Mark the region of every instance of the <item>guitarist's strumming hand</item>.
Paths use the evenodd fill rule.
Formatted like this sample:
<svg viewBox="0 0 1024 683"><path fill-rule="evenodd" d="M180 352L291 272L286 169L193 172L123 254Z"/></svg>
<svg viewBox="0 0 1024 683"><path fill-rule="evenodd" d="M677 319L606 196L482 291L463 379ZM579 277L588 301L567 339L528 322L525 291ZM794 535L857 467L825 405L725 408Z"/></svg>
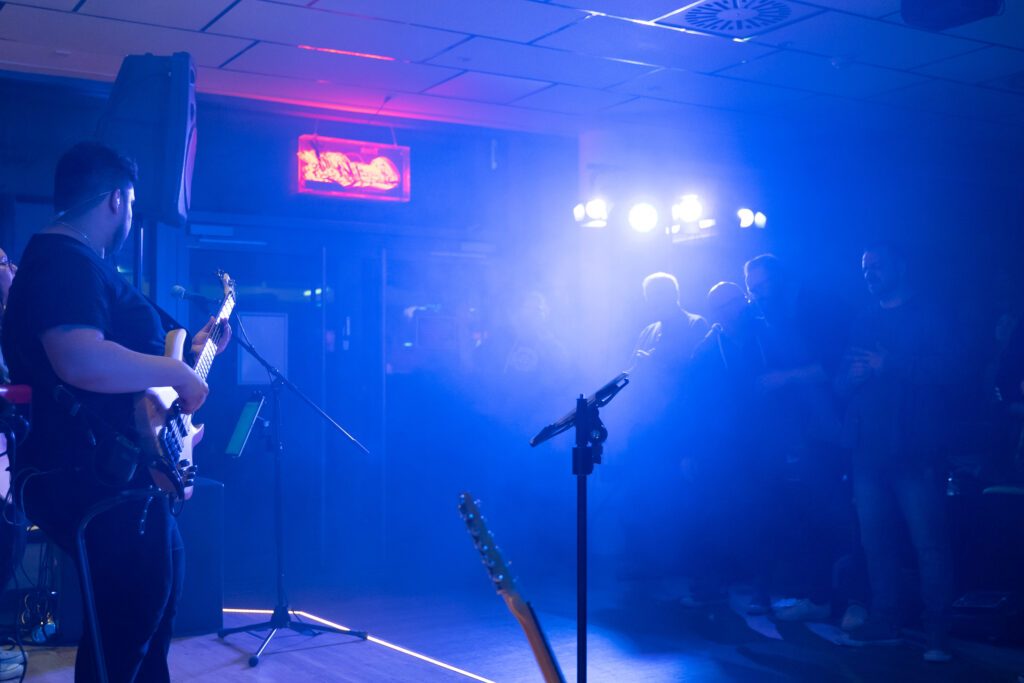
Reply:
<svg viewBox="0 0 1024 683"><path fill-rule="evenodd" d="M179 396L181 411L186 414L194 413L202 406L209 392L209 388L206 382L201 378L189 367L181 362L183 373L183 382L173 387Z"/></svg>
<svg viewBox="0 0 1024 683"><path fill-rule="evenodd" d="M191 349L193 354L198 357L217 324L214 317L211 317L204 327L194 335ZM220 331L220 336L217 341L217 353L218 355L224 351L230 341L232 334L232 329L228 321L224 319L223 323L219 323Z"/></svg>

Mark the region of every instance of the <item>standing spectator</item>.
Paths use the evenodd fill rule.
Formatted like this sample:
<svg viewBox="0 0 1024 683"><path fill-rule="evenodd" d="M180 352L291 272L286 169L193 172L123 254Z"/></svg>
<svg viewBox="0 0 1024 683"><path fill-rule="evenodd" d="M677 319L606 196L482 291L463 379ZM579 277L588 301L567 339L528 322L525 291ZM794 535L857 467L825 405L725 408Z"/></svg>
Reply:
<svg viewBox="0 0 1024 683"><path fill-rule="evenodd" d="M849 635L854 642L883 642L897 639L906 596L901 585L901 528L906 528L916 557L928 644L924 657L927 661L946 661L951 657L946 649L952 593L952 565L944 504L943 426L950 423L944 409L956 379L959 365L950 317L912 292L907 279L907 263L901 252L889 244L866 248L862 258L863 277L877 302L855 325L852 345L836 385L849 397L843 437L852 449L855 498L872 592L872 605L867 621Z"/></svg>
<svg viewBox="0 0 1024 683"><path fill-rule="evenodd" d="M839 453L840 420L829 382L842 356L846 328L843 308L837 301L821 299L799 284L776 256L765 253L745 263L744 272L749 297L762 316L761 334L765 368L755 382L755 390L759 395L759 449L762 456L778 473L774 502L768 507L776 517L779 570L778 587L797 600L775 611L778 618L785 621L820 621L828 618L832 611L832 569L841 552L853 516L849 492L842 483L842 463Z"/></svg>

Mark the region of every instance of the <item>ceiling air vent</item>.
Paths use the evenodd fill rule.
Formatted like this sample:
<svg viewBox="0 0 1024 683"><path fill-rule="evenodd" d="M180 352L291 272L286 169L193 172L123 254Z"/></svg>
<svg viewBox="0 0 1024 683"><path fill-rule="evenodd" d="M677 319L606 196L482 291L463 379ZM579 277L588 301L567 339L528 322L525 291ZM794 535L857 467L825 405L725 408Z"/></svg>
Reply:
<svg viewBox="0 0 1024 683"><path fill-rule="evenodd" d="M781 0L708 0L697 5L662 19L660 23L669 24L698 31L737 38L747 38L770 30L813 12L814 8L807 6L800 6Z"/></svg>

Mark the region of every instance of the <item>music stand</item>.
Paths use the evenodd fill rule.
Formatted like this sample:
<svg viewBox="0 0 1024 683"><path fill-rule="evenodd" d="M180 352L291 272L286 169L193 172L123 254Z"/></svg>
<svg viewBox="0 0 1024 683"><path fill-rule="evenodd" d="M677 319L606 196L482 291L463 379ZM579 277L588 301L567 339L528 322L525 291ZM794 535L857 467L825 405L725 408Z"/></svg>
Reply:
<svg viewBox="0 0 1024 683"><path fill-rule="evenodd" d="M609 403L629 382L628 373L622 372L586 399L581 393L576 402L576 408L555 422L545 427L530 440L530 446L534 447L575 426L575 445L572 450L572 471L577 479L577 683L586 683L587 677L587 478L593 471L594 465L602 463L603 444L609 434L599 416L599 409Z"/></svg>
<svg viewBox="0 0 1024 683"><path fill-rule="evenodd" d="M240 319L236 316L239 326L238 344L265 368L271 378L271 395L272 411L270 435L270 444L274 454L274 515L277 570L277 599L270 620L255 624L218 630L218 637L223 638L234 633L269 630L259 648L249 659L249 666L255 667L271 640L280 629L289 629L304 635L315 635L319 632L328 632L347 635L363 640L368 636L367 632L337 628L317 623L307 623L292 619L284 583L284 535L282 474L283 470L283 444L281 438L281 421L280 398L282 387L287 388L317 413L330 425L364 453L369 454L368 450L346 430L264 358L248 340Z"/></svg>

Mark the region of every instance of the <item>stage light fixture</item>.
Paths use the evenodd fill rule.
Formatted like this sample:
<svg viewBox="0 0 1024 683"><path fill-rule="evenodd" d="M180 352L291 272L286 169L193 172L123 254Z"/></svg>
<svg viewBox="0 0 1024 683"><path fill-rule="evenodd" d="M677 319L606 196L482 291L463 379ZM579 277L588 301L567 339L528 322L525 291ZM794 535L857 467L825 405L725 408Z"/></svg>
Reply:
<svg viewBox="0 0 1024 683"><path fill-rule="evenodd" d="M710 229L716 225L716 220L712 218L702 219L698 222L698 227L703 230Z"/></svg>
<svg viewBox="0 0 1024 683"><path fill-rule="evenodd" d="M742 208L737 211L737 216L739 220L739 228L748 228L752 226L755 218L754 213L750 208Z"/></svg>
<svg viewBox="0 0 1024 683"><path fill-rule="evenodd" d="M574 220L583 227L602 228L607 227L608 213L608 206L605 200L601 198L594 198L584 203L580 203L575 206L573 210Z"/></svg>
<svg viewBox="0 0 1024 683"><path fill-rule="evenodd" d="M682 195L681 201L672 206L672 216L674 220L683 223L688 223L697 222L703 214L703 207L697 195L695 194Z"/></svg>
<svg viewBox="0 0 1024 683"><path fill-rule="evenodd" d="M629 223L633 230L643 233L647 233L653 230L658 225L658 213L656 208L652 204L642 202L634 205L630 210L628 216Z"/></svg>
<svg viewBox="0 0 1024 683"><path fill-rule="evenodd" d="M767 220L766 215L762 212L759 211L754 214L753 221L755 227L760 228L765 228Z"/></svg>

